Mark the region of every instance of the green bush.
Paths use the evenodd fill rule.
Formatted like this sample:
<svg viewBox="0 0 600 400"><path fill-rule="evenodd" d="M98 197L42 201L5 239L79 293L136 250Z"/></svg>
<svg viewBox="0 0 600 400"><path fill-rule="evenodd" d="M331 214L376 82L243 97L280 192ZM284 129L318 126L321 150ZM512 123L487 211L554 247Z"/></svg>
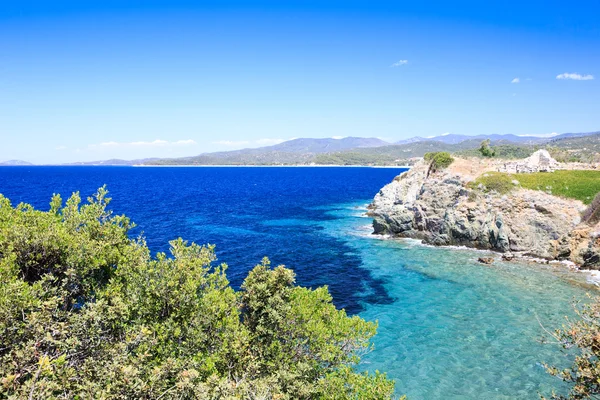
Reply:
<svg viewBox="0 0 600 400"><path fill-rule="evenodd" d="M476 189L481 187L485 192L491 192L493 191L498 193L503 194L507 193L512 190L515 186L513 182L513 176L507 174L491 172L482 175L468 185L472 188Z"/></svg>
<svg viewBox="0 0 600 400"><path fill-rule="evenodd" d="M394 383L381 374L361 374L354 371L361 353L368 350L377 325L336 309L326 288L313 290L295 286L294 272L281 266L272 268L266 258L248 274L240 291L235 291L227 281L225 264L215 265L214 247L186 243L181 238L171 242L170 256L160 252L154 259L142 238L132 239L127 236L132 225L126 216L113 216L107 209L109 201L103 188L83 206L77 193L63 205L60 196L54 196L49 212L37 211L27 204L14 207L0 194L0 370L0 399L71 399L75 398L132 399L215 399L219 398L308 399L387 399L392 395Z"/></svg>
<svg viewBox="0 0 600 400"><path fill-rule="evenodd" d="M493 147L494 154L494 158L503 159L521 159L529 157L535 150L535 148L531 146L518 145L510 144L498 144ZM475 148L473 149L461 150L454 153L456 156L465 157L473 157L482 158L486 157L479 151L479 148Z"/></svg>
<svg viewBox="0 0 600 400"><path fill-rule="evenodd" d="M424 155L424 160L430 163L430 167L429 171L434 172L442 170L446 168L454 162L454 158L447 152L431 152Z"/></svg>
<svg viewBox="0 0 600 400"><path fill-rule="evenodd" d="M494 157L496 153L494 149L490 147L490 141L491 140L487 139L483 141L482 141L480 146L479 151L483 157Z"/></svg>
<svg viewBox="0 0 600 400"><path fill-rule="evenodd" d="M431 162L433 159L439 152L426 152L423 157L426 162Z"/></svg>

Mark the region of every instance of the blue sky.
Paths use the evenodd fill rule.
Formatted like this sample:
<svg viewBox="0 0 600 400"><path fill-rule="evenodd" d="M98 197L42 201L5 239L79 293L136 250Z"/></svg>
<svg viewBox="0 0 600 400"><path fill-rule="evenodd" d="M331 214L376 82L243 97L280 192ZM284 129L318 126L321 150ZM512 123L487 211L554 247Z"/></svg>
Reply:
<svg viewBox="0 0 600 400"><path fill-rule="evenodd" d="M426 2L334 1L135 1L104 1L18 1L0 4L0 160L22 159L38 163L55 163L97 159L182 156L270 144L296 137L374 136L391 141L418 135L510 133L524 135L600 130L600 2L536 2L430 1Z"/></svg>

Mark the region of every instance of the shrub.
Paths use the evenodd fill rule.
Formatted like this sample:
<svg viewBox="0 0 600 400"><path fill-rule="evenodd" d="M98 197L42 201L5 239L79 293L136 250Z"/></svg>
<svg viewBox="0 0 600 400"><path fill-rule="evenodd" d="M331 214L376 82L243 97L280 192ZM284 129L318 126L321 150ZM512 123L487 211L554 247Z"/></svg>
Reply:
<svg viewBox="0 0 600 400"><path fill-rule="evenodd" d="M430 163L429 172L434 172L442 170L446 168L454 162L454 158L447 152L432 152L424 154L424 160Z"/></svg>
<svg viewBox="0 0 600 400"><path fill-rule="evenodd" d="M513 178L511 175L500 173L492 173L494 172L484 174L479 177L468 185L474 189L478 188L482 188L485 192L489 192L493 191L498 193L503 194L507 193L512 190L515 186L513 182Z"/></svg>
<svg viewBox="0 0 600 400"><path fill-rule="evenodd" d="M482 156L487 157L491 157L495 156L495 151L494 149L490 147L490 141L491 140L487 139L483 141L482 140L479 150Z"/></svg>
<svg viewBox="0 0 600 400"><path fill-rule="evenodd" d="M227 281L225 264L215 265L214 247L186 243L180 239L171 242L170 256L160 253L153 259L143 239L132 239L127 236L132 225L125 216L114 216L106 209L109 201L103 188L83 206L77 193L63 205L59 196L53 197L50 212L40 212L27 205L12 206L7 198L0 197L0 399L104 398L109 399L197 399L217 398L310 399L328 398L333 391L337 399L387 399L392 395L394 383L382 374L363 374L354 370L361 354L370 348L370 338L375 334L376 324L336 309L326 288L311 289L296 287L294 272L281 266L273 268L266 258L248 274L240 291L235 291Z"/></svg>
<svg viewBox="0 0 600 400"><path fill-rule="evenodd" d="M440 152L426 152L423 157L426 162L431 162L435 155L439 153Z"/></svg>

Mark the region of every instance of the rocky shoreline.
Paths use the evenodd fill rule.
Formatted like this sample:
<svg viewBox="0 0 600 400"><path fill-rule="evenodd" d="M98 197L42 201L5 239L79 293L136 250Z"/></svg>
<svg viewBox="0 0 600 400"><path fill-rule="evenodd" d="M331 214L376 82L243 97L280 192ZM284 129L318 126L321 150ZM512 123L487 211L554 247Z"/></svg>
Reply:
<svg viewBox="0 0 600 400"><path fill-rule="evenodd" d="M504 195L493 192L486 193L468 185L477 175L489 170L489 166L474 165L475 161L458 159L448 168L431 174L429 165L423 161L397 177L392 182L381 189L369 206L369 214L373 219L374 233L421 240L425 243L440 246L453 245L502 252L505 258L522 257L572 262L584 269L600 269L600 224L593 226L582 224L580 214L586 207L581 201L561 198L543 192L518 188Z"/></svg>

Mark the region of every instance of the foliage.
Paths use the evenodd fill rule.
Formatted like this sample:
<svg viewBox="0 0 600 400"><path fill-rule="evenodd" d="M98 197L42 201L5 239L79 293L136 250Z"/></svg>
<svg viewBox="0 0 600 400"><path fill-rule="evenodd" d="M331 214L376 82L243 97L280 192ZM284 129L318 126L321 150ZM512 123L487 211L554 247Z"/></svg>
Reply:
<svg viewBox="0 0 600 400"><path fill-rule="evenodd" d="M559 162L571 162L594 163L600 162L600 132L595 133L590 135L578 137L570 137L551 140L545 146L552 156Z"/></svg>
<svg viewBox="0 0 600 400"><path fill-rule="evenodd" d="M600 163L600 153L592 148L588 148L584 147L575 149L563 148L558 147L554 146L548 146L547 149L552 157L560 162L569 162L592 163ZM597 148L600 150L600 146L594 146Z"/></svg>
<svg viewBox="0 0 600 400"><path fill-rule="evenodd" d="M516 186L511 182L517 181L520 187L528 189L544 191L557 196L576 199L581 201L585 204L589 204L600 191L600 171L588 170L560 170L549 173L545 172L514 174L491 172L482 175L469 185L473 188L477 188L481 184L487 191L494 190L500 193L506 193Z"/></svg>
<svg viewBox="0 0 600 400"><path fill-rule="evenodd" d="M490 141L491 140L487 139L483 141L482 141L480 146L478 150L483 157L494 157L496 153L494 149L490 147Z"/></svg>
<svg viewBox="0 0 600 400"><path fill-rule="evenodd" d="M530 146L519 145L513 144L498 144L493 147L495 153L493 157L500 159L521 159L529 157L535 150L537 148ZM477 147L472 149L462 150L455 153L454 154L460 157L476 157L480 158L484 157Z"/></svg>
<svg viewBox="0 0 600 400"><path fill-rule="evenodd" d="M281 266L272 269L267 259L253 269L237 293L228 283L225 264L215 265L214 247L189 244L180 239L171 242L171 256L160 253L153 259L143 239L130 239L128 234L132 225L126 217L110 214L106 189L102 188L84 206L76 193L63 206L60 196L53 196L49 212L42 212L22 203L15 208L0 194L0 386L0 398L59 399L91 398L112 399L207 399L227 398L278 399L386 399L393 393L393 382L381 374L360 374L353 369L362 353L370 349L369 339L375 334L376 325L336 309L326 288L312 290L295 286L294 272Z"/></svg>
<svg viewBox="0 0 600 400"><path fill-rule="evenodd" d="M436 152L432 153L426 153L424 156L424 160L430 163L429 172L435 172L440 171L446 168L454 162L454 158L447 152Z"/></svg>
<svg viewBox="0 0 600 400"><path fill-rule="evenodd" d="M483 191L488 192L494 191L500 194L505 194L512 190L515 186L513 182L515 178L511 175L502 173L493 172L489 172L484 174L480 176L474 181L469 183L469 187L473 189L481 188Z"/></svg>
<svg viewBox="0 0 600 400"><path fill-rule="evenodd" d="M383 155L375 154L365 154L353 151L348 151L346 152L342 152L322 154L317 155L313 160L314 163L320 165L406 165L408 161L403 159L396 159L390 155L382 154Z"/></svg>
<svg viewBox="0 0 600 400"><path fill-rule="evenodd" d="M423 159L427 162L431 162L435 156L438 152L428 152L423 155Z"/></svg>
<svg viewBox="0 0 600 400"><path fill-rule="evenodd" d="M573 321L568 320L566 325L554 332L549 332L553 338L564 348L574 353L574 362L569 368L561 369L554 366L545 365L547 371L552 375L559 377L564 381L573 384L567 396L553 393L551 398L556 400L563 399L576 400L600 397L600 300L596 299L589 304L576 306L575 311L577 315L577 320Z"/></svg>

